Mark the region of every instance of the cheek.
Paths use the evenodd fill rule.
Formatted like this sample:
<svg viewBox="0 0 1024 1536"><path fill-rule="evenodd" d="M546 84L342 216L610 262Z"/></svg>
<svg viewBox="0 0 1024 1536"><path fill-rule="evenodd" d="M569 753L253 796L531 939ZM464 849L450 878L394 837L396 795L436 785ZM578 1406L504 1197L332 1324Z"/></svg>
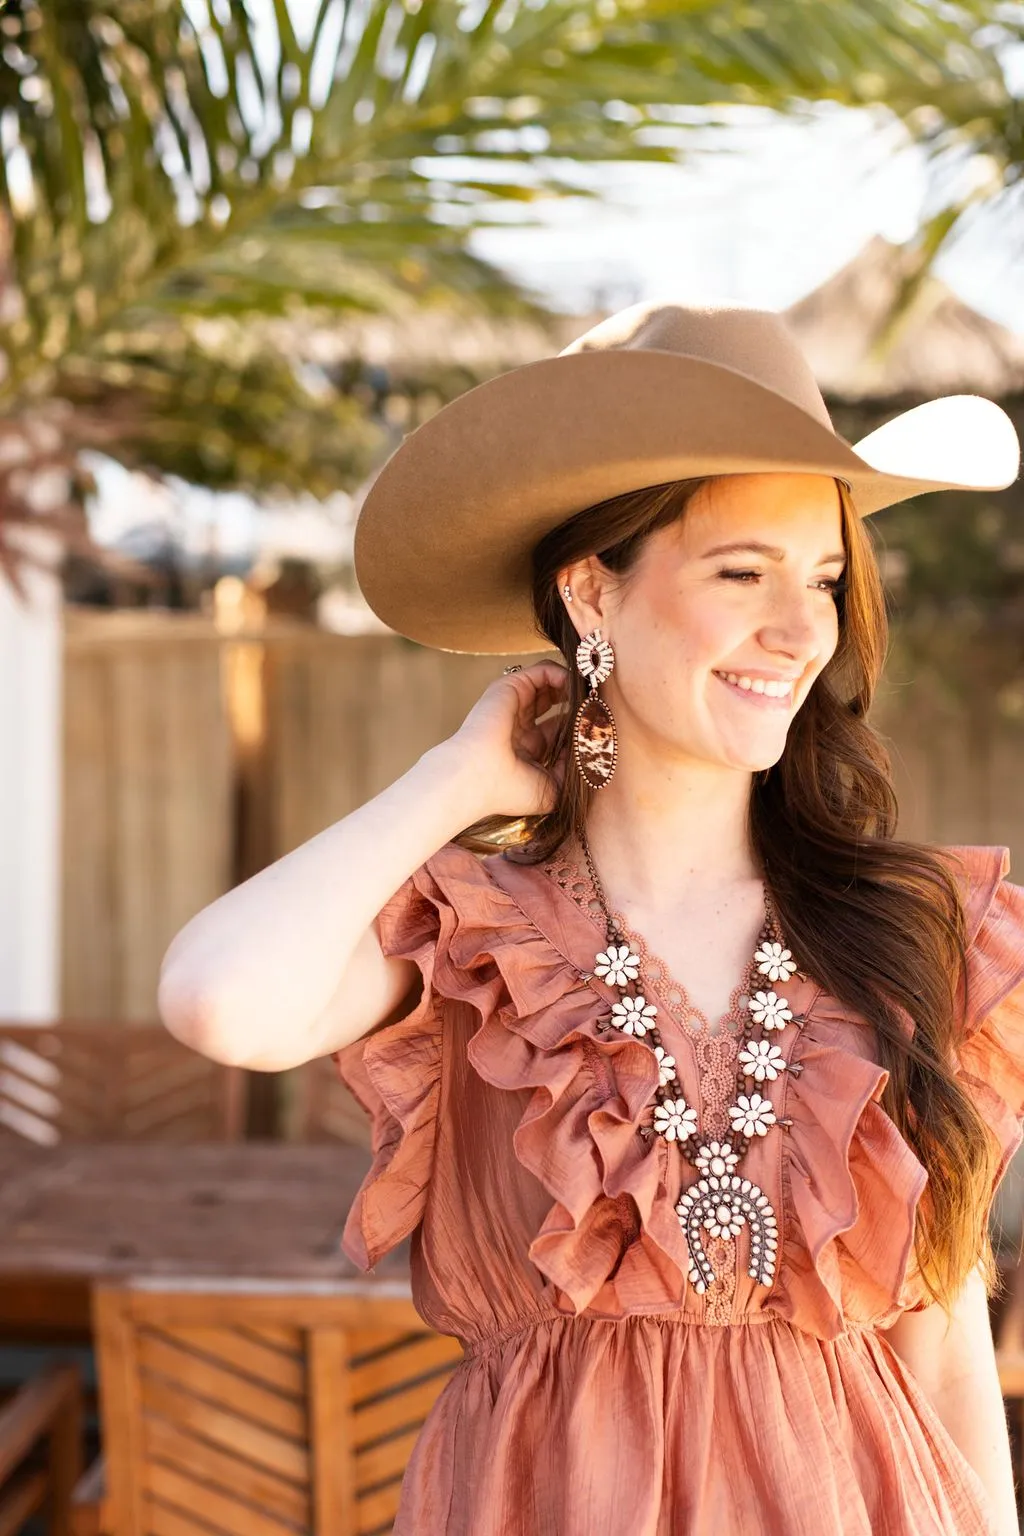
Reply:
<svg viewBox="0 0 1024 1536"><path fill-rule="evenodd" d="M839 615L835 603L831 600L829 611L823 618L819 633L819 649L822 668L830 660L838 647L839 639Z"/></svg>

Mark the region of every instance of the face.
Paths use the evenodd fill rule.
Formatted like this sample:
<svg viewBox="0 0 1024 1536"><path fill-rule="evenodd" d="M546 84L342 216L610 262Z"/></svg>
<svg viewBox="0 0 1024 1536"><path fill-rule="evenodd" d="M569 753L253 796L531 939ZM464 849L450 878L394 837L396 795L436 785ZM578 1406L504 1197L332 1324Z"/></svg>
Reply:
<svg viewBox="0 0 1024 1536"><path fill-rule="evenodd" d="M846 565L837 485L830 477L776 473L720 477L702 487L677 523L650 536L627 579L610 578L596 560L580 563L566 573L574 588L573 619L600 627L615 649L616 669L602 689L615 715L622 744L643 738L655 753L751 772L771 767L782 755L789 725L837 647L838 619L835 592Z"/></svg>

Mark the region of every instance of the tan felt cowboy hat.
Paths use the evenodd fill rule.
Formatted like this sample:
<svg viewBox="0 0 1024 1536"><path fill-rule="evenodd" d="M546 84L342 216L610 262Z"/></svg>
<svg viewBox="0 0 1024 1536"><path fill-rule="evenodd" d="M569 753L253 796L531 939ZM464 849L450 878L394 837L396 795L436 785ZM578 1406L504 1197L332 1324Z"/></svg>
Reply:
<svg viewBox="0 0 1024 1536"><path fill-rule="evenodd" d="M531 552L544 534L580 510L625 491L681 479L769 471L820 473L845 481L861 516L921 493L956 488L1001 489L1016 479L1020 449L1012 423L998 405L977 396L951 396L915 407L852 446L835 432L812 372L780 315L745 308L692 308L676 303L642 303L615 314L581 336L558 356L512 370L466 392L409 435L384 466L363 504L355 535L355 570L365 598L381 620L404 635L435 648L482 653L529 653L551 648L534 626L531 603Z"/></svg>

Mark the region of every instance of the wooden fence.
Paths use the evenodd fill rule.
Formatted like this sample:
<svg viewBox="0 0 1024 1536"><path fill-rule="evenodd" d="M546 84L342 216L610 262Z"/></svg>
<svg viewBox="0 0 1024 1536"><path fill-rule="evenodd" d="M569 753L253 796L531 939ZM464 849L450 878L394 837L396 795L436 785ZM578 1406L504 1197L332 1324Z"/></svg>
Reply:
<svg viewBox="0 0 1024 1536"><path fill-rule="evenodd" d="M171 937L191 915L239 879L291 849L379 791L452 730L503 664L503 658L462 657L426 650L394 637L341 637L281 621L255 634L226 636L196 616L70 612L66 640L63 1013L79 1018L153 1018L159 961ZM940 843L1008 843L1024 880L1024 724L1002 718L989 698L944 699L921 687L890 686L881 699L877 719L891 740L906 834Z"/></svg>

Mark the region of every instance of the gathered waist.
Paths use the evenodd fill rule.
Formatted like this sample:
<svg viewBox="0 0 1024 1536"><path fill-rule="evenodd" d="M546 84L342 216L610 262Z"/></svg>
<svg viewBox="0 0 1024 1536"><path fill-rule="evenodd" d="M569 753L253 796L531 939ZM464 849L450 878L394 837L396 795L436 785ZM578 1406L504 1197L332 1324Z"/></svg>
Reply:
<svg viewBox="0 0 1024 1536"><path fill-rule="evenodd" d="M771 1311L751 1312L723 1324L710 1324L698 1316L681 1312L637 1312L614 1318L585 1313L575 1314L553 1310L535 1314L503 1329L469 1339L460 1339L466 1359L475 1359L531 1336L553 1325L560 1325L567 1330L642 1329L649 1326L684 1330L697 1329L703 1333L721 1336L741 1330L773 1325L785 1329L788 1333L821 1343L835 1343L846 1337L875 1334L874 1328L866 1324L848 1323L845 1332L832 1339L824 1339L799 1328Z"/></svg>

